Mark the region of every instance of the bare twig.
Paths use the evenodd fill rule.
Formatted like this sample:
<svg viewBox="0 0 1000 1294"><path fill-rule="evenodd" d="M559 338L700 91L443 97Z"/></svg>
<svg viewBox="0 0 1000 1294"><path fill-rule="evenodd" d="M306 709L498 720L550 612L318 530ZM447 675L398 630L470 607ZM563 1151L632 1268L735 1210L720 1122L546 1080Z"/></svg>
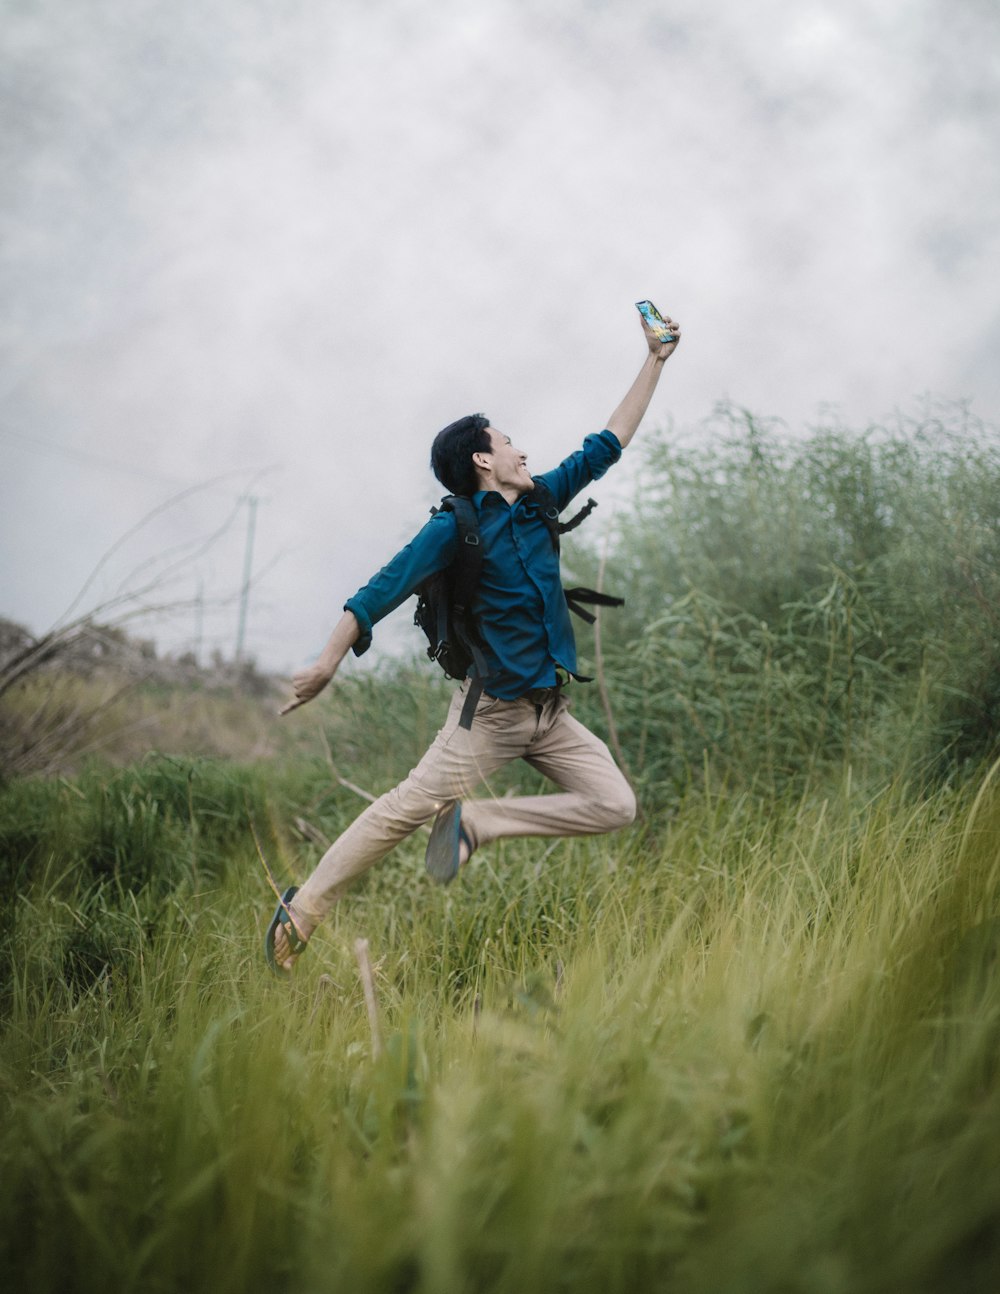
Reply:
<svg viewBox="0 0 1000 1294"><path fill-rule="evenodd" d="M346 779L341 777L333 762L332 752L325 732L320 725L319 730L327 762L334 780L341 786L369 802L373 803L378 797Z"/></svg>
<svg viewBox="0 0 1000 1294"><path fill-rule="evenodd" d="M605 675L602 644L600 607L595 605L594 642L596 677L600 696L608 727L609 740L620 769L635 794L635 785L621 746L608 692ZM602 593L608 546L605 539L597 580L597 591ZM645 822L645 814L636 794L637 815L640 821Z"/></svg>
<svg viewBox="0 0 1000 1294"><path fill-rule="evenodd" d="M248 820L258 856L262 864L269 884L280 903L284 903L283 893L279 887L277 880L264 854L248 803L246 807Z"/></svg>
<svg viewBox="0 0 1000 1294"><path fill-rule="evenodd" d="M370 961L368 939L359 938L355 941L354 948L364 993L372 1040L372 1057L375 1061L381 1056L382 1044L372 968Z"/></svg>
<svg viewBox="0 0 1000 1294"><path fill-rule="evenodd" d="M148 512L118 538L104 553L90 572L62 618L68 617L81 602L101 571L108 565L114 555L119 551L138 533L157 517L167 512L189 497L209 489L242 473L230 472L186 488L176 493ZM211 547L231 526L239 510L241 499L213 534L205 540L192 540L180 548L188 547L194 550L185 561L191 561ZM127 601L139 597L150 588L162 585L163 575L154 578L151 583L133 593L123 593L121 584L118 592L106 605L112 605L123 596ZM126 578L126 582L133 578L149 565L147 561L142 563Z"/></svg>
<svg viewBox="0 0 1000 1294"><path fill-rule="evenodd" d="M320 1007L322 998L334 988L340 988L329 974L324 973L320 975L314 997L312 1010L309 1019L309 1025L312 1025Z"/></svg>
<svg viewBox="0 0 1000 1294"><path fill-rule="evenodd" d="M115 591L83 614L78 609L108 565L143 527L192 495L216 486L228 478L224 476L183 490L146 514L104 552L67 608L46 633L33 640L18 642L13 652L0 661L0 699L47 666L68 665L71 674L80 662L90 667L103 664L105 656L95 657L91 644L102 641L114 644L116 661L131 646L123 631L130 624L205 606L203 597L170 597L182 572L214 546L232 525L241 501L208 537L192 539L136 564ZM108 709L107 698L93 705L85 696L73 712L60 713L58 705L48 710L48 723L37 722L27 725L12 719L13 739L5 735L0 747L0 764L8 769L50 768ZM225 607L235 595L212 599L211 605ZM140 659L139 681L149 673ZM134 662L128 668L135 675Z"/></svg>
<svg viewBox="0 0 1000 1294"><path fill-rule="evenodd" d="M297 816L294 820L294 824L303 837L317 845L325 851L330 847L331 841L321 830L302 816Z"/></svg>

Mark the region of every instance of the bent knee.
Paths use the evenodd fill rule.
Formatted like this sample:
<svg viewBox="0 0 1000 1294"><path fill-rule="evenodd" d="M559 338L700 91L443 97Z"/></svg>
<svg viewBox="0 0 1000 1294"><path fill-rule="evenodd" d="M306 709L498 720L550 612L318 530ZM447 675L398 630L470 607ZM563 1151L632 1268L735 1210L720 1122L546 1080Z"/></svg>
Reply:
<svg viewBox="0 0 1000 1294"><path fill-rule="evenodd" d="M631 824L635 821L637 810L637 801L631 786L622 778L621 783L614 787L612 792L603 796L598 807L605 825L604 830L618 830Z"/></svg>

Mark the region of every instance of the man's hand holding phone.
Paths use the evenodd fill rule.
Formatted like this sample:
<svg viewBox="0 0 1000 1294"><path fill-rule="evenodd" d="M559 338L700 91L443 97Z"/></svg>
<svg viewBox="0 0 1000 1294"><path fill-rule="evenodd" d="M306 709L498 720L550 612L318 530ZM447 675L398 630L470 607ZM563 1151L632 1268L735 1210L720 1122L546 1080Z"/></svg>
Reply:
<svg viewBox="0 0 1000 1294"><path fill-rule="evenodd" d="M666 359L673 352L680 340L680 329L678 324L668 316L663 316L651 301L644 300L636 303L651 352L658 358Z"/></svg>

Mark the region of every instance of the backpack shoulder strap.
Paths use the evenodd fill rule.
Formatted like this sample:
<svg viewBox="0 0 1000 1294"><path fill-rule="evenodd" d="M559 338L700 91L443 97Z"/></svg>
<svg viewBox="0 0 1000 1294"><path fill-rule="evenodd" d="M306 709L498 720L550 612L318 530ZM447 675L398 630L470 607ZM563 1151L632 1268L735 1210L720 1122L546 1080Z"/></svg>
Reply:
<svg viewBox="0 0 1000 1294"><path fill-rule="evenodd" d="M587 518L597 505L597 501L589 497L587 502L569 521L560 523L559 527L560 535L573 530L578 526Z"/></svg>
<svg viewBox="0 0 1000 1294"><path fill-rule="evenodd" d="M457 529L457 546L455 559L452 568L452 584L451 601L453 609L463 615L468 608L479 582L483 560L483 547L480 540L478 518L475 506L468 497L451 495L442 499L441 510L451 511L455 517Z"/></svg>
<svg viewBox="0 0 1000 1294"><path fill-rule="evenodd" d="M556 554L560 549L560 536L581 524L597 505L593 497L567 522L559 523L558 510L553 494L544 481L536 477L534 495L538 503L540 515L548 527ZM584 609L584 605L615 607L624 605L623 599L584 587L575 587L564 590L568 608L582 619L593 624L596 617Z"/></svg>
<svg viewBox="0 0 1000 1294"><path fill-rule="evenodd" d="M469 615L469 608L479 582L483 563L483 546L480 539L478 517L475 506L468 497L453 495L442 499L441 509L451 511L456 519L458 547L452 568L450 603L452 629L466 648L472 661L469 686L460 718L460 727L471 729L474 714L483 690L483 681L487 672L487 664L474 626ZM441 619L440 638L448 633L448 607L443 604L438 610Z"/></svg>
<svg viewBox="0 0 1000 1294"><path fill-rule="evenodd" d="M537 502L540 516L548 528L555 551L559 553L561 535L576 528L585 520L597 505L597 501L590 497L586 504L567 522L559 522L559 510L553 493L541 478L535 476L535 488L532 496Z"/></svg>
<svg viewBox="0 0 1000 1294"><path fill-rule="evenodd" d="M560 526L558 518L559 512L554 496L549 488L541 478L534 477L535 487L531 497L537 504L539 514L549 531L554 550L558 553L560 549Z"/></svg>

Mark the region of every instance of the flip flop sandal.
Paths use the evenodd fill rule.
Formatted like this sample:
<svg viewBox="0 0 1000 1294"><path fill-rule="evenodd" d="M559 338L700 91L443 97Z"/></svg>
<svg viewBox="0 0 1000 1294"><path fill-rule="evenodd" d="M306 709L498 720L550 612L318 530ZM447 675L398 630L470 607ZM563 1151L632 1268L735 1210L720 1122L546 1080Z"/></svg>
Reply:
<svg viewBox="0 0 1000 1294"><path fill-rule="evenodd" d="M460 845L464 841L471 857L473 845L461 822L461 803L456 801L445 807L438 815L431 832L425 855L425 867L430 876L440 884L449 884L458 872L460 864Z"/></svg>
<svg viewBox="0 0 1000 1294"><path fill-rule="evenodd" d="M298 891L298 886L291 886L284 892L267 929L264 942L264 951L267 964L272 973L279 978L291 979L291 972L278 964L275 955L274 942L277 929L280 925L284 931L289 944L290 952L295 955L301 954L306 949L308 940L301 938L286 906Z"/></svg>

